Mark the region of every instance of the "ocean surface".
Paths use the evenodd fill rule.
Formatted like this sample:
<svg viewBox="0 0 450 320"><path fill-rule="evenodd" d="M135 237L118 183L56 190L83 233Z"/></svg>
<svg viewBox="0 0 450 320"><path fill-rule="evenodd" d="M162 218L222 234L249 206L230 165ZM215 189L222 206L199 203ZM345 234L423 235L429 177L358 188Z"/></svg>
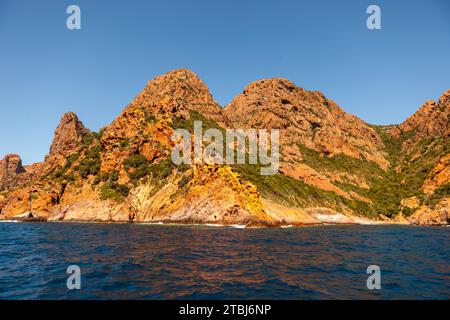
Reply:
<svg viewBox="0 0 450 320"><path fill-rule="evenodd" d="M276 229L241 229L226 227L147 225L129 224L10 223L0 223L0 299L450 299L450 227L376 226L322 226ZM378 265L381 270L381 290L369 290L365 284L369 276L366 272L369 265ZM81 290L68 290L66 283L69 276L66 272L69 265L78 265L81 271Z"/></svg>

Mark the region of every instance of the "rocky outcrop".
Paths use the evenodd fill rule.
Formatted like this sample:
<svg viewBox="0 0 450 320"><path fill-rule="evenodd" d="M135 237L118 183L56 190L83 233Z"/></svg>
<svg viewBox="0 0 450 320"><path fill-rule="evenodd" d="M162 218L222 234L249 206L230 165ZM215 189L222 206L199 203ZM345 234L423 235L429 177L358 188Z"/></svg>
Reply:
<svg viewBox="0 0 450 320"><path fill-rule="evenodd" d="M173 181L168 183L155 193L152 185L142 185L133 192L130 197L136 221L141 222L149 221L154 222L162 221L167 222L200 223L221 224L225 225L236 224L254 226L273 226L278 225L282 222L271 218L265 210L256 187L247 182L242 183L235 172L228 166L208 165L198 165L193 168L192 179L185 185ZM182 178L189 177L190 173L186 173Z"/></svg>
<svg viewBox="0 0 450 320"><path fill-rule="evenodd" d="M306 91L286 79L280 78L265 79L251 83L224 109L224 114L229 123L238 128L259 128L270 129L275 128L281 130L280 143L283 147L288 147L294 144L300 144L317 151L329 157L340 154L344 154L357 159L364 158L375 163L383 168L387 168L389 164L383 151L383 142L375 130L356 117L347 113L331 100L326 98L322 93L315 91ZM292 148L285 154L291 157L300 158L301 153L292 154Z"/></svg>
<svg viewBox="0 0 450 320"><path fill-rule="evenodd" d="M107 222L131 222L128 208L125 204L119 205L111 201L101 201L97 200L84 200L66 205L59 206L53 210L51 214L48 218L48 221L74 221Z"/></svg>
<svg viewBox="0 0 450 320"><path fill-rule="evenodd" d="M175 119L182 119L187 120L191 118L191 111L202 115L206 118L220 123L224 122L220 107L213 99L206 85L192 71L183 69L173 71L149 81L147 85L112 123L104 130L101 142L105 150L102 156L102 171L118 169L122 160L132 154L138 152L145 155L148 160L155 161L168 157L173 146L171 136L173 132L172 124Z"/></svg>
<svg viewBox="0 0 450 320"><path fill-rule="evenodd" d="M23 166L22 161L19 155L13 154L9 154L4 157L0 162L0 193L20 187L27 184L31 181L36 178L36 169L41 166L38 164L27 166Z"/></svg>
<svg viewBox="0 0 450 320"><path fill-rule="evenodd" d="M408 218L408 221L413 224L420 225L445 225L450 224L450 197L446 197L439 202L436 206L432 207L426 206L428 205L423 205Z"/></svg>
<svg viewBox="0 0 450 320"><path fill-rule="evenodd" d="M25 173L25 169L22 165L22 160L18 155L14 154L9 154L4 157L0 162L0 191L9 188L15 187L18 183L18 176Z"/></svg>
<svg viewBox="0 0 450 320"><path fill-rule="evenodd" d="M0 205L0 216L7 218L13 218L26 213L33 217L47 219L52 209L56 203L56 200L58 196L58 191L42 186L36 186L32 187L26 186L10 192L4 200L3 205Z"/></svg>
<svg viewBox="0 0 450 320"><path fill-rule="evenodd" d="M47 159L54 157L65 158L78 151L81 145L83 137L91 131L87 130L74 112L68 112L63 115L58 126L55 131L53 141L51 146L49 156L48 154Z"/></svg>
<svg viewBox="0 0 450 320"><path fill-rule="evenodd" d="M243 128L280 129L281 162L280 171L284 175L305 183L319 190L333 193L338 197L330 202L312 201L307 195L296 198L303 198L292 202L305 202L313 206L319 205L326 206L334 204L333 210L344 210L356 214L355 207L361 202L370 204L372 201L365 195L370 186L366 181L373 181L390 166L383 141L376 130L355 116L348 114L333 101L325 97L321 92L304 90L287 79L276 78L260 80L252 83L228 105L224 109L224 117L233 128ZM341 187L342 184L357 186L348 191ZM351 200L353 204L349 205L347 200ZM323 197L330 198L330 194Z"/></svg>
<svg viewBox="0 0 450 320"><path fill-rule="evenodd" d="M450 199L448 193L449 169L448 129L450 90L441 96L438 102L428 102L403 124L380 129L348 114L320 92L304 90L286 79L265 79L252 83L224 109L215 102L205 84L191 71L180 68L149 81L147 85L113 122L98 133L88 131L74 113L65 113L58 126L49 153L42 163L22 167L19 156L9 155L0 161L0 218L6 219L62 221L204 223L220 225L281 226L329 223L376 223L386 223L447 224ZM171 138L175 128L191 129L194 120L202 120L205 127L224 128L280 129L281 163L279 174L261 177L258 166L196 165L175 165L169 159L174 143ZM384 201L391 194L381 195L379 191L393 193L394 204ZM419 186L412 191L406 187L412 182ZM423 140L432 137L429 145ZM417 195L419 188L424 194Z"/></svg>
<svg viewBox="0 0 450 320"><path fill-rule="evenodd" d="M447 199L450 195L450 114L450 90L447 90L437 101L429 100L424 104L411 116L398 126L394 126L389 129L392 140L398 151L394 151L396 155L394 177L398 176L398 184L402 196L407 196L401 200L400 213L413 224L446 224ZM417 192L422 193L419 197Z"/></svg>
<svg viewBox="0 0 450 320"><path fill-rule="evenodd" d="M402 146L404 150L411 149L413 145L424 139L435 136L441 136L446 138L450 138L450 89L439 98L438 103L431 99L424 104L411 116L401 124L393 128L391 132L393 137L398 138L403 134L409 134L410 136L404 141Z"/></svg>
<svg viewBox="0 0 450 320"><path fill-rule="evenodd" d="M427 177L423 185L423 192L426 194L432 194L438 188L446 184L450 184L450 153L440 159L438 163L427 176Z"/></svg>
<svg viewBox="0 0 450 320"><path fill-rule="evenodd" d="M321 190L330 191L335 193L348 199L351 199L350 195L333 184L330 180L307 165L305 164L297 164L296 166L288 165L284 165L280 168L280 172L297 180L301 180L310 185L315 186Z"/></svg>

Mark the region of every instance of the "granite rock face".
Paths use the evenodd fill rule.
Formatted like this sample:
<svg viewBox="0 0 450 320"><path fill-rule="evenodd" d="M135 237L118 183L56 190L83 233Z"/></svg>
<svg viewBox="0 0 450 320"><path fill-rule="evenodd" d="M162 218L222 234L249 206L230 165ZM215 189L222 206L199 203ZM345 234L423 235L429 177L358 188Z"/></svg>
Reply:
<svg viewBox="0 0 450 320"><path fill-rule="evenodd" d="M397 171L403 176L416 176L412 181L417 189L416 195L421 195L418 206L406 210L411 214L407 219L414 224L449 224L450 208L448 204L450 200L450 90L446 90L437 101L429 100L424 104L411 116L401 124L392 128L390 133L394 140L399 141L401 152L396 163ZM408 180L403 180L403 184L408 184Z"/></svg>
<svg viewBox="0 0 450 320"><path fill-rule="evenodd" d="M447 224L449 208L449 128L450 90L443 94L437 102L429 101L402 124L395 126L373 126L346 112L320 92L304 90L288 80L280 78L259 80L250 84L226 108L221 108L213 98L206 84L189 69L175 70L149 81L145 87L112 123L96 133L87 129L73 112L65 113L57 127L49 153L41 163L23 166L18 155L7 155L0 163L0 219L35 219L53 221L138 222L163 223L196 223L224 225L268 226L301 225L327 223L388 223ZM204 128L227 129L280 129L280 171L274 176L260 176L259 165L212 165L204 164L174 165L170 158L175 142L171 139L175 129L182 128L192 131L194 121L202 121Z"/></svg>
<svg viewBox="0 0 450 320"><path fill-rule="evenodd" d="M4 190L4 189L13 187L17 185L19 179L18 176L25 172L20 156L13 154L7 154L0 162L0 190Z"/></svg>
<svg viewBox="0 0 450 320"><path fill-rule="evenodd" d="M348 114L334 102L324 96L320 91L307 91L297 86L287 79L276 78L274 79L265 79L251 83L224 109L224 114L230 124L238 128L260 128L269 129L274 128L281 129L281 138L280 144L286 147L299 144L331 157L335 155L343 154L358 159L363 157L383 168L387 168L389 164L385 157L383 142L374 129L355 116ZM297 157L301 154L293 152L292 157Z"/></svg>
<svg viewBox="0 0 450 320"><path fill-rule="evenodd" d="M450 137L450 89L441 96L437 102L430 100L421 106L417 111L401 124L392 129L392 135L397 138L404 134L410 134L410 136L403 144L403 148L408 149L414 144L419 142L422 140L431 136L442 136L448 138Z"/></svg>
<svg viewBox="0 0 450 320"><path fill-rule="evenodd" d="M77 151L81 145L82 140L85 135L89 133L89 130L85 128L82 122L78 118L76 114L72 112L68 112L62 117L58 126L55 131L54 138L52 144L50 148L50 152L47 158L56 157L62 157L66 158Z"/></svg>

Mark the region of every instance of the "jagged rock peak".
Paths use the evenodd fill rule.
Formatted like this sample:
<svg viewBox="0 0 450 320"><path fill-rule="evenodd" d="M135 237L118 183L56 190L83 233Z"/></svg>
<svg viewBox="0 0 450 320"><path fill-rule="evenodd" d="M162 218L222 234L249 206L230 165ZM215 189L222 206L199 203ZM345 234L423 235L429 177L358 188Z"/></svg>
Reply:
<svg viewBox="0 0 450 320"><path fill-rule="evenodd" d="M143 90L147 94L156 94L161 97L169 95L174 95L181 99L185 95L185 99L190 98L206 100L209 102L214 102L211 94L206 84L193 72L187 69L177 69L156 77L148 82L147 87Z"/></svg>
<svg viewBox="0 0 450 320"><path fill-rule="evenodd" d="M25 172L25 170L22 164L22 161L19 155L15 154L7 154L0 162L0 190L2 190L6 187L10 185L14 185L15 179L18 175Z"/></svg>
<svg viewBox="0 0 450 320"><path fill-rule="evenodd" d="M282 105L292 105L292 101L286 98L290 95L295 95L299 99L307 103L318 103L327 104L332 101L326 98L322 92L318 91L308 91L298 86L288 79L284 78L267 78L255 81L246 86L242 94L247 96L262 95L266 96L270 95L276 98L280 97Z"/></svg>
<svg viewBox="0 0 450 320"><path fill-rule="evenodd" d="M61 156L65 157L70 155L77 151L81 144L84 135L90 132L85 128L82 122L78 118L76 114L72 112L67 112L62 117L58 126L55 131L54 138L50 150L49 156Z"/></svg>
<svg viewBox="0 0 450 320"><path fill-rule="evenodd" d="M177 69L150 80L147 85L110 125L106 127L103 133L101 143L105 150L102 160L102 170L106 171L120 166L122 159L119 157L127 157L138 151L149 159L154 160L166 155L171 149L173 128L170 124L190 118L194 111L209 119L224 124L221 107L214 100L205 83L191 71L186 69ZM124 141L125 138L127 147L118 151L116 146Z"/></svg>
<svg viewBox="0 0 450 320"><path fill-rule="evenodd" d="M176 116L185 114L189 110L197 111L203 114L207 117L216 121L222 122L221 112L221 108L213 98L206 84L193 72L187 69L177 69L157 77L148 82L147 86L135 100L132 104L136 104L153 109L154 111L173 114Z"/></svg>
<svg viewBox="0 0 450 320"><path fill-rule="evenodd" d="M22 161L19 155L15 154L8 154L4 156L4 157L0 162L0 167L1 173L0 177L2 178L6 176L9 176L19 174L25 172L25 170L22 164Z"/></svg>
<svg viewBox="0 0 450 320"><path fill-rule="evenodd" d="M172 70L155 78L147 82L150 84L153 82L163 82L180 81L196 81L200 82L204 84L202 80L199 78L197 74L190 70L185 68L182 68L178 69Z"/></svg>
<svg viewBox="0 0 450 320"><path fill-rule="evenodd" d="M441 95L441 96L438 101L438 104L442 106L445 106L446 108L450 108L450 89Z"/></svg>
<svg viewBox="0 0 450 320"><path fill-rule="evenodd" d="M195 111L199 112L208 118L221 123L223 120L220 106L213 98L206 84L194 73L187 69L177 69L157 77L152 80L148 81L147 85L135 98L112 124L113 128L118 127L119 123L123 122L126 118L135 118L137 114L141 114L147 117L162 117L189 118L189 111ZM134 119L135 122L139 119Z"/></svg>
<svg viewBox="0 0 450 320"><path fill-rule="evenodd" d="M412 115L406 119L403 123L398 126L393 128L391 133L393 137L398 137L403 133L408 132L412 130L416 130L414 136L409 140L413 143L419 141L424 138L433 136L448 135L450 132L449 118L450 120L450 90L448 90L439 98L438 102L431 100L426 102Z"/></svg>
<svg viewBox="0 0 450 320"><path fill-rule="evenodd" d="M243 92L245 94L257 89L273 89L293 91L293 90L298 89L303 90L299 87L298 87L292 82L288 79L284 78L265 78L267 79L262 79L252 82L246 86L246 87Z"/></svg>

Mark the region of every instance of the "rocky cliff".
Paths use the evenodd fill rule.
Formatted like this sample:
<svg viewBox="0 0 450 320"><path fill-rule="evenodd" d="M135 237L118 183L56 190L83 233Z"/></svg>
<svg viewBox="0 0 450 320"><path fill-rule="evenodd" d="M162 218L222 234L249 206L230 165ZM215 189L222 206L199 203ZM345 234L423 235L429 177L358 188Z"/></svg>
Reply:
<svg viewBox="0 0 450 320"><path fill-rule="evenodd" d="M0 190L2 190L15 187L18 184L20 184L19 180L20 180L19 176L26 171L22 165L22 160L18 155L14 154L9 154L4 157L0 162Z"/></svg>
<svg viewBox="0 0 450 320"><path fill-rule="evenodd" d="M410 117L400 125L389 128L383 128L386 143L389 147L393 165L390 174L392 178L386 179L393 187L393 195L398 198L396 203L400 202L400 210L397 216L407 216L410 222L417 224L445 224L450 222L450 101L450 89L436 101L430 100L423 105Z"/></svg>
<svg viewBox="0 0 450 320"><path fill-rule="evenodd" d="M307 91L295 85L289 79L265 79L249 84L223 111L230 124L238 128L264 128L269 129L274 128L281 129L281 139L280 144L292 151L296 149L294 146L299 144L332 158L341 154L357 159L364 158L375 163L382 168L387 168L389 164L383 151L383 144L375 130L356 117L347 113L331 100L326 98L321 92L315 92ZM293 152L292 157L299 159L300 153ZM285 151L285 155L289 156L288 151Z"/></svg>
<svg viewBox="0 0 450 320"><path fill-rule="evenodd" d="M259 187L266 198L292 206L308 207L312 206L329 208L349 214L363 213L367 216L377 217L370 208L371 201L366 195L370 181L379 177L389 166L382 140L375 129L356 117L347 113L334 102L318 91L307 91L297 86L287 79L275 78L277 79L264 79L250 84L225 108L223 113L229 124L237 128L280 128L281 175L267 178L273 180L271 185L264 185L258 175L248 174L245 167L235 168ZM283 191L279 192L272 191L272 184Z"/></svg>
<svg viewBox="0 0 450 320"><path fill-rule="evenodd" d="M447 224L449 208L449 91L436 102L428 102L399 126L372 126L345 111L321 93L304 90L286 79L264 79L250 84L224 109L215 102L206 85L191 70L179 69L155 78L146 86L112 123L96 133L87 130L74 113L65 113L57 127L49 153L43 162L23 167L19 156L9 155L0 161L0 219L24 218L30 220L69 221L206 223L227 225L270 226L327 223L380 223L384 220L423 224ZM203 121L203 128L280 129L280 145L281 161L279 173L271 176L260 176L260 164L250 165L174 165L169 156L174 145L171 138L175 128L184 128L192 132L194 121Z"/></svg>

